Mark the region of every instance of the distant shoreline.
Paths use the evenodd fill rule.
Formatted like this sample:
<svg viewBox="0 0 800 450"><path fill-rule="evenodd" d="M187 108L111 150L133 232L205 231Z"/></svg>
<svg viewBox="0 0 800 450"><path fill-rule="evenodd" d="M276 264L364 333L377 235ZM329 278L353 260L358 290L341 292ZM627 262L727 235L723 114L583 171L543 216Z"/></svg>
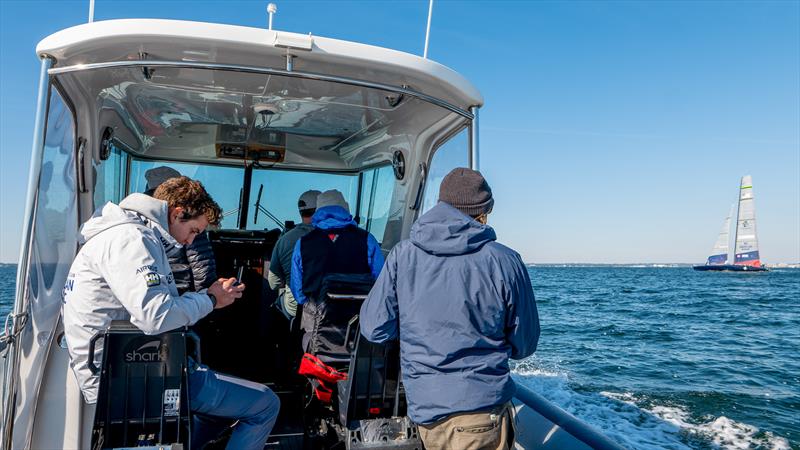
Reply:
<svg viewBox="0 0 800 450"><path fill-rule="evenodd" d="M612 268L614 267L625 268L691 268L699 263L531 263L525 262L526 267L596 267L600 268L607 267ZM780 263L776 264L764 264L765 267L772 269L800 269L800 263Z"/></svg>
<svg viewBox="0 0 800 450"><path fill-rule="evenodd" d="M587 263L575 262L553 263L546 263L524 262L527 267L618 267L641 268L689 268L699 263ZM775 264L764 264L764 266L773 269L800 269L800 263L779 263ZM0 263L0 267L16 266L16 263Z"/></svg>

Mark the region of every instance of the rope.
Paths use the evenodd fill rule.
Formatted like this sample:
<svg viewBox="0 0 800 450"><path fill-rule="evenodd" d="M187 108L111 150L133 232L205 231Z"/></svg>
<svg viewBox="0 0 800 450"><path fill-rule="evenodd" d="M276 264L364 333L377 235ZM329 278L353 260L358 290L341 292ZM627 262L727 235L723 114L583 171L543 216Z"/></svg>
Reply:
<svg viewBox="0 0 800 450"><path fill-rule="evenodd" d="M4 325L3 333L0 337L0 343L8 344L15 341L25 327L29 315L26 311L20 314L10 313L6 316L6 319ZM11 325L9 328L9 321Z"/></svg>

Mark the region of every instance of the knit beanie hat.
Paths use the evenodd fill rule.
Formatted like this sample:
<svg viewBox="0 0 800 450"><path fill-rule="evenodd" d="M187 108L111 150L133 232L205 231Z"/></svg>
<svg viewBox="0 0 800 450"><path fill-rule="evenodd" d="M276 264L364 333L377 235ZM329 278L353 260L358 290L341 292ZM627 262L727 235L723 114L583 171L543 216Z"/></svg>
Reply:
<svg viewBox="0 0 800 450"><path fill-rule="evenodd" d="M333 189L334 190L329 190L322 193L317 197L316 204L317 210L327 206L340 206L349 212L349 206L345 199L340 191Z"/></svg>
<svg viewBox="0 0 800 450"><path fill-rule="evenodd" d="M477 171L472 170L468 168L455 168L445 176L440 185L439 200L447 203L469 216L476 217L482 214L491 212L494 202L491 189L482 175Z"/></svg>

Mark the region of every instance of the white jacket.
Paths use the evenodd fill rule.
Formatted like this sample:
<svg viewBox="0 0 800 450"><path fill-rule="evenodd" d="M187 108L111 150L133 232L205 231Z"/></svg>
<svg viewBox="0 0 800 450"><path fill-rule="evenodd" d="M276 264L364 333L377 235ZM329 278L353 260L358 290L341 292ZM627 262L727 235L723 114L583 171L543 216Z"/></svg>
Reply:
<svg viewBox="0 0 800 450"><path fill-rule="evenodd" d="M63 320L71 364L87 403L96 403L99 380L87 367L89 341L97 333L108 329L112 320L128 320L146 334L156 334L193 324L213 310L213 303L206 293L187 293L179 297L165 250L179 245L168 232L168 210L166 202L141 194L132 194L121 201L119 206L109 202L95 212L80 230L80 240L83 245L72 264L63 292ZM99 366L102 361L102 339L95 350L95 364Z"/></svg>

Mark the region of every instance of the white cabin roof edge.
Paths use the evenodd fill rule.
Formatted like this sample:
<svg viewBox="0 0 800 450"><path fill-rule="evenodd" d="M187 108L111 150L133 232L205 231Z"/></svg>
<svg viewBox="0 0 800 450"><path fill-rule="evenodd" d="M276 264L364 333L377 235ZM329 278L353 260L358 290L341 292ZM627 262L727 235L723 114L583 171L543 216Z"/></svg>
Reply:
<svg viewBox="0 0 800 450"><path fill-rule="evenodd" d="M147 53L147 57L156 60L204 62L271 67L280 67L288 51L294 55L295 70L328 74L383 83L400 87L409 86L415 90L452 103L465 109L483 105L483 97L474 85L458 73L443 65L416 55L370 45L295 33L224 24L160 19L117 19L82 24L56 32L39 42L35 51L40 57L49 56L56 59L56 68L86 64L136 59L140 53ZM288 49L279 45L283 42L309 42L312 50Z"/></svg>

